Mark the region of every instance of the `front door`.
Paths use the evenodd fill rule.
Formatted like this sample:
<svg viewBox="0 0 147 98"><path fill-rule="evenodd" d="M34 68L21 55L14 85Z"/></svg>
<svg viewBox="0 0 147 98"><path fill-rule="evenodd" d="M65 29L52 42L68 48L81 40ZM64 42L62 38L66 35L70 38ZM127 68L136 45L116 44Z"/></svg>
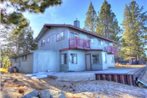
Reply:
<svg viewBox="0 0 147 98"><path fill-rule="evenodd" d="M85 61L86 65L86 70L89 70L87 71L92 70L91 61L91 55L90 54L86 54L85 59L86 63Z"/></svg>
<svg viewBox="0 0 147 98"><path fill-rule="evenodd" d="M60 71L68 71L68 66L67 57L68 57L67 53L61 53L61 62Z"/></svg>

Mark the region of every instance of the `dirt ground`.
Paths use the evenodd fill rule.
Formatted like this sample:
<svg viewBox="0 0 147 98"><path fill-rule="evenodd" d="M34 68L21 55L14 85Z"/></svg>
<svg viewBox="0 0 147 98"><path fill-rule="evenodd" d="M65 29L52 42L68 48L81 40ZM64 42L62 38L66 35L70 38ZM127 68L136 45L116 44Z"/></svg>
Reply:
<svg viewBox="0 0 147 98"><path fill-rule="evenodd" d="M42 79L34 79L27 77L22 74L0 74L1 75L0 80L1 85L0 88L0 98L20 98L27 93L30 92L35 89L37 90L41 90L48 89L52 95L56 95L61 91L65 93L66 98L147 98L147 89L130 86L113 82L103 81L81 81L77 82L65 81L60 81L58 80L54 77L50 77ZM57 97L52 97L55 98Z"/></svg>

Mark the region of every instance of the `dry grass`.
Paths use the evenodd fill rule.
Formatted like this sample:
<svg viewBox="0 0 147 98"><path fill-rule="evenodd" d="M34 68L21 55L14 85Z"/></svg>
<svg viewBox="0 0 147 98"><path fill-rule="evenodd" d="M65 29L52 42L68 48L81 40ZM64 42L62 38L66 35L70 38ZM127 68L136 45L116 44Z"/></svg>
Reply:
<svg viewBox="0 0 147 98"><path fill-rule="evenodd" d="M90 81L74 82L68 81L70 82L64 81L59 81L55 79L48 78L44 79L39 79L41 80L29 78L25 76L22 74L2 74L0 82L1 82L1 87L0 98L21 98L23 95L28 93L35 89L39 90L48 89L51 94L55 96L56 95L58 95L61 91L65 93L66 98L142 98L145 96L145 92L147 94L144 89L133 87L122 84L112 82L102 81ZM59 97L54 97L57 98ZM119 97L116 97L117 96Z"/></svg>

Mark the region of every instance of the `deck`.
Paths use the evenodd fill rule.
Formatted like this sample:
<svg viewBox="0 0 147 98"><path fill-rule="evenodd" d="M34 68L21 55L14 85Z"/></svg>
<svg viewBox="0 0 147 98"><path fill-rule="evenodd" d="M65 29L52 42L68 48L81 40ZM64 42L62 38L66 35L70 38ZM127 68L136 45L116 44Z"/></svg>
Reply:
<svg viewBox="0 0 147 98"><path fill-rule="evenodd" d="M31 76L33 78L44 78L50 76L58 77L57 78L58 80L69 81L82 81L97 80L101 80L112 81L125 84L132 85L136 86L136 82L135 84L136 79L140 74L140 73L142 70L142 68L110 68L110 69L99 71L90 71L74 72L44 72L32 74L28 74L27 76Z"/></svg>
<svg viewBox="0 0 147 98"><path fill-rule="evenodd" d="M137 79L140 74L140 73L142 70L142 68L114 68L116 69L111 69L100 71L95 74L96 76L96 80L103 80L112 81L125 84L132 85L136 86L136 83L135 83Z"/></svg>

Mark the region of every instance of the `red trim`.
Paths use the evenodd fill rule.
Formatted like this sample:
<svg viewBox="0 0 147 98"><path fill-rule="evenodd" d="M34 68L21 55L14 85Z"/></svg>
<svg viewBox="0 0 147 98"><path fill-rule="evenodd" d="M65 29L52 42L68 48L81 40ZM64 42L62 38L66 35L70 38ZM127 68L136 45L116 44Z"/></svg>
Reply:
<svg viewBox="0 0 147 98"><path fill-rule="evenodd" d="M90 41L88 40L83 39L75 37L74 38L70 38L69 41L69 48L75 48L86 49L90 49Z"/></svg>
<svg viewBox="0 0 147 98"><path fill-rule="evenodd" d="M101 49L84 49L72 48L63 48L65 49L60 49L60 51L64 51L71 50L78 50L91 51L104 51Z"/></svg>

